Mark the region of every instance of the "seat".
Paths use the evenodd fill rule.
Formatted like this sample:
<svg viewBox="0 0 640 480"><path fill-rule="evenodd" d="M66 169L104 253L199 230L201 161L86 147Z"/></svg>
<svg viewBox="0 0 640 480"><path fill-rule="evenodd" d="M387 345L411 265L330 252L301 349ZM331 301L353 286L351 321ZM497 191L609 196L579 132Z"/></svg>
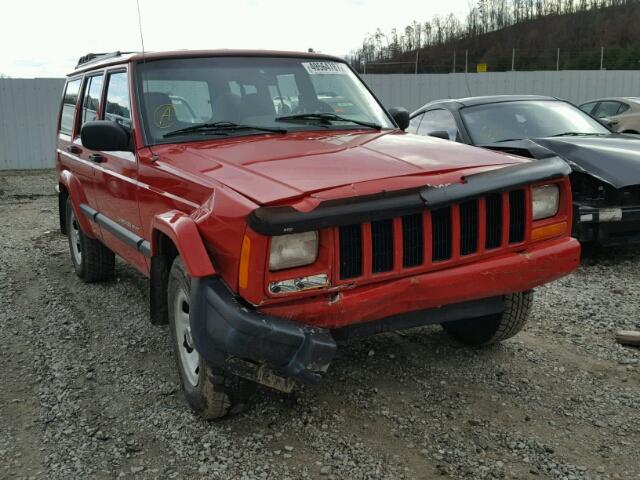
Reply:
<svg viewBox="0 0 640 480"><path fill-rule="evenodd" d="M243 119L250 124L252 119L261 119L272 120L276 115L275 108L272 100L268 97L260 95L256 93L251 93L242 97L242 103Z"/></svg>
<svg viewBox="0 0 640 480"><path fill-rule="evenodd" d="M241 116L242 106L242 101L239 95L231 93L224 93L216 97L213 103L212 110L213 112L211 121L215 122L220 121L225 121L237 123L239 122Z"/></svg>
<svg viewBox="0 0 640 480"><path fill-rule="evenodd" d="M180 127L171 99L168 94L161 92L148 92L144 94L145 111L148 122L147 129L155 139L160 139L166 133Z"/></svg>

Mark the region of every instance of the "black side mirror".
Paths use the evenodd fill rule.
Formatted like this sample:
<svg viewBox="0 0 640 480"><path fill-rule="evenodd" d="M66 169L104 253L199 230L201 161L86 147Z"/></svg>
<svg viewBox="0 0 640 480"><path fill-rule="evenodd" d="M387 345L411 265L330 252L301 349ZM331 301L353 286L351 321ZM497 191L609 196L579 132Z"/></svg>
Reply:
<svg viewBox="0 0 640 480"><path fill-rule="evenodd" d="M88 149L100 151L131 151L130 133L118 123L108 120L97 120L84 123L81 129L81 137L82 145Z"/></svg>
<svg viewBox="0 0 640 480"><path fill-rule="evenodd" d="M410 114L405 108L401 107L395 107L389 109L389 113L392 117L399 128L404 131L409 127L410 123Z"/></svg>
<svg viewBox="0 0 640 480"><path fill-rule="evenodd" d="M434 132L429 132L428 135L429 136L446 140L451 140L448 132L446 131L432 131Z"/></svg>

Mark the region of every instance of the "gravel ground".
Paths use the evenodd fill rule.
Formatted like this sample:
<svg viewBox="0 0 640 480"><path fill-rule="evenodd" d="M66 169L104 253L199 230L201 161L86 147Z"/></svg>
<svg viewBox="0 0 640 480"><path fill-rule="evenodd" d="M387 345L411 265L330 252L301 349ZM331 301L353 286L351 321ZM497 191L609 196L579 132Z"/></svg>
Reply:
<svg viewBox="0 0 640 480"><path fill-rule="evenodd" d="M118 260L116 281L100 285L83 285L71 270L66 238L57 232L57 210L53 172L31 174L4 173L0 178L0 209L2 221L0 268L0 478L202 478L225 479L427 479L439 476L470 478L640 479L640 351L615 344L615 330L640 328L640 249L616 249L591 255L576 274L538 290L533 318L525 332L495 348L477 351L454 344L436 326L344 344L323 383L288 396L261 389L249 412L220 422L205 422L194 416L186 405L178 383L166 327L153 327L148 320L146 279Z"/></svg>

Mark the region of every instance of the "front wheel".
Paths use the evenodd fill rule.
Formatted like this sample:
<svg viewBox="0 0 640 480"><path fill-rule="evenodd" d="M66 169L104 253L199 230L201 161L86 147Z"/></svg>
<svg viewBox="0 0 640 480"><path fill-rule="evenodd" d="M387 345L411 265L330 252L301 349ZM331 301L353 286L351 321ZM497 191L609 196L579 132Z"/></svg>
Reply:
<svg viewBox="0 0 640 480"><path fill-rule="evenodd" d="M494 344L512 337L518 333L524 326L528 319L533 299L533 291L529 291L507 295L504 300L505 308L502 313L481 317L448 322L442 324L443 329L452 337L462 343L473 346L480 346Z"/></svg>
<svg viewBox="0 0 640 480"><path fill-rule="evenodd" d="M174 352L179 373L185 396L192 409L202 417L206 419L220 418L230 414L237 413L245 409L250 398L256 388L255 384L223 371L211 368L199 354L195 348L192 336L189 316L190 310L190 279L180 257L176 257L169 274L168 287L168 302L169 324Z"/></svg>

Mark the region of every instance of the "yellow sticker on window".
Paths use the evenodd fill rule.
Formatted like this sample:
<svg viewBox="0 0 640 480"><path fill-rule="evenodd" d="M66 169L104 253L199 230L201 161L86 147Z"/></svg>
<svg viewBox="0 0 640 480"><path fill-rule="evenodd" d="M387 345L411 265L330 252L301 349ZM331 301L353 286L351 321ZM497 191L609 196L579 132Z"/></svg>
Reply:
<svg viewBox="0 0 640 480"><path fill-rule="evenodd" d="M176 121L176 117L174 108L172 104L163 104L156 108L153 115L154 123L158 128L165 129L171 127Z"/></svg>

